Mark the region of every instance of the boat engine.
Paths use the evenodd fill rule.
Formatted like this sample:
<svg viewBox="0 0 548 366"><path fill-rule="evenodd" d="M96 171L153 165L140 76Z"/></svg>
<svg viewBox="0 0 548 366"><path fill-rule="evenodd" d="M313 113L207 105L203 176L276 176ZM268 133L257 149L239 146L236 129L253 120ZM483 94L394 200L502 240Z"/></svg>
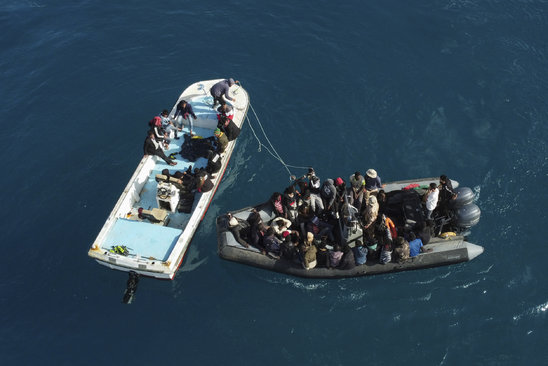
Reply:
<svg viewBox="0 0 548 366"><path fill-rule="evenodd" d="M468 204L463 206L455 209L454 221L457 226L463 228L467 228L471 227L475 225L479 222L481 211L477 205L473 203Z"/></svg>
<svg viewBox="0 0 548 366"><path fill-rule="evenodd" d="M454 192L458 194L456 198L453 202L452 204L454 208L459 208L469 204L473 202L475 198L475 195L471 188L467 187L460 187L455 189L454 188Z"/></svg>
<svg viewBox="0 0 548 366"><path fill-rule="evenodd" d="M455 225L461 228L469 228L475 225L479 222L481 211L477 205L473 203L475 195L471 188L467 187L460 187L455 189L455 193L458 193L457 197L452 203L452 208L454 213L453 220Z"/></svg>

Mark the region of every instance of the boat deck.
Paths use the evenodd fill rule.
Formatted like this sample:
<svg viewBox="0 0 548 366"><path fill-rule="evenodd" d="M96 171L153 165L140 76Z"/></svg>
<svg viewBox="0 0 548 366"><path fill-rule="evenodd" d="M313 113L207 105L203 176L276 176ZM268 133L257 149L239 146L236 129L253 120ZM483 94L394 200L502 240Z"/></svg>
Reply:
<svg viewBox="0 0 548 366"><path fill-rule="evenodd" d="M108 250L116 245L124 245L130 249L130 256L138 256L149 259L166 260L183 231L179 228L184 228L190 219L199 199L200 193L196 193L191 213L167 211L168 215L164 221L159 223L154 223L138 217L138 209L152 210L159 207L156 198L158 184L156 180L156 175L161 173L165 168L172 174L177 171L186 171L188 167L197 168L207 167L207 159L199 158L193 162L183 159L179 153L184 140L183 135L191 133L188 125L183 125L183 131L178 132L180 139L171 139L168 149L163 152L168 156L173 153L177 154L175 160L177 165L171 166L158 157L142 189L139 193L139 200L133 203L130 211L124 216L117 218L113 226L101 244L101 249ZM216 114L211 107L212 97L198 96L188 100L193 107L195 113L199 119L214 120L215 126L217 122ZM205 138L213 136L213 130L194 126L193 134Z"/></svg>
<svg viewBox="0 0 548 366"><path fill-rule="evenodd" d="M180 155L181 147L185 141L184 135L190 132L188 121L184 121L183 131L179 132L179 139L171 139L168 149L163 152L168 156L174 154L176 165L170 166L157 156L144 156L141 160L90 249L87 254L101 264L113 269L125 271L134 271L142 275L164 279L172 279L183 259L192 238L207 210L228 165L236 140L230 140L221 160L222 164L219 173L211 176L212 189L202 193L185 191L178 199L175 195L167 194L157 199L158 187L156 176L166 169L173 175L177 171L185 172L188 168L203 168L207 166L207 158L199 158L192 162L185 159ZM183 99L190 103L197 117L193 123L193 133L203 138L210 138L217 127L217 111L212 108L213 99L209 93L210 88L222 79L216 79L197 82L186 88L180 95L172 109L170 115L174 114L177 103ZM234 112L234 123L241 129L249 106L249 95L239 84L230 91L234 101L228 103L232 105ZM129 253L119 253L112 249L117 246L125 246ZM174 191L178 185L166 185L166 189ZM139 214L140 208L144 209L140 219ZM146 130L146 126L143 126L143 137Z"/></svg>

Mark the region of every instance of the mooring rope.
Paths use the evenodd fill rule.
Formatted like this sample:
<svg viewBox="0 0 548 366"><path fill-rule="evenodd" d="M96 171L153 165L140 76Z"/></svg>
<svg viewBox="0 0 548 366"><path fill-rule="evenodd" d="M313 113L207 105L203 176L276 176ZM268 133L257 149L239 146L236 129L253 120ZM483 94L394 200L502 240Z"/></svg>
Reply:
<svg viewBox="0 0 548 366"><path fill-rule="evenodd" d="M289 168L302 169L307 169L310 167L297 166L285 163L285 162L276 150L268 137L260 120L254 108L250 103L249 105L266 140L269 146L265 145L259 138L256 133L251 123L249 116L246 116L247 120L252 132L256 139L258 143L258 152L261 152L261 148L264 147L268 153L281 163L288 172L290 180L295 178Z"/></svg>

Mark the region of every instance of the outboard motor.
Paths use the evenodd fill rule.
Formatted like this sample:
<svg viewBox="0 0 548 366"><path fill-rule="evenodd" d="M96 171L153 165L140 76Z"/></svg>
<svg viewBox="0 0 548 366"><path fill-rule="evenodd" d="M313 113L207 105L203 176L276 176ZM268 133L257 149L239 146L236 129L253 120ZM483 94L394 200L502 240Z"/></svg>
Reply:
<svg viewBox="0 0 548 366"><path fill-rule="evenodd" d="M127 287L122 300L122 303L127 304L131 304L134 298L135 294L137 290L137 286L139 281L139 274L133 271L129 271L129 277L127 283Z"/></svg>
<svg viewBox="0 0 548 366"><path fill-rule="evenodd" d="M467 187L460 187L455 189L454 188L454 192L458 194L455 200L453 200L451 204L453 208L459 208L469 204L473 202L475 198L475 195L471 188Z"/></svg>
<svg viewBox="0 0 548 366"><path fill-rule="evenodd" d="M455 209L454 212L455 213L454 220L455 225L461 228L468 228L473 226L478 223L480 218L481 212L478 206L472 202L461 207Z"/></svg>

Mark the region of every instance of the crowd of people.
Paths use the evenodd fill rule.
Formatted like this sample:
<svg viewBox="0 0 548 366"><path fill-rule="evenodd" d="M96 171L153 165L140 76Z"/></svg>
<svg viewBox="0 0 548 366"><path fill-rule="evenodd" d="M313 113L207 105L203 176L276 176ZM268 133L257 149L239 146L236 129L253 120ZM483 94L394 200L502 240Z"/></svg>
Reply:
<svg viewBox="0 0 548 366"><path fill-rule="evenodd" d="M278 192L273 193L268 204L276 217L269 222L263 222L259 211L254 210L245 221L228 214L228 229L243 247L253 246L264 254L277 259L281 258L301 264L306 270L317 267L350 269L368 262L385 264L391 262L402 263L428 249L424 248L432 236L433 218L456 197L451 185L451 181L444 175L440 176L440 185L432 183L422 197L424 208L424 219L411 228L396 225L389 216L387 208L387 196L380 177L374 169L368 169L364 175L357 171L348 178L348 183L340 177L333 179L326 179L323 183L311 167L307 174L300 178L292 177L293 181L282 193ZM352 223L359 225L361 235L348 241L343 236L342 226Z"/></svg>
<svg viewBox="0 0 548 366"><path fill-rule="evenodd" d="M199 168L190 166L184 171L176 171L172 173L166 168L162 172L168 181L171 176L171 182L175 184L181 189L192 192L206 192L214 187L211 180L221 168L223 155L229 143L240 135L240 128L233 122L234 110L225 100L234 101L229 95L229 88L238 82L231 78L219 81L211 87L210 93L213 98L212 110L217 114L218 124L211 137L205 138L194 134L194 121L197 117L190 103L185 100L180 100L176 105L174 113L170 116L168 110L164 110L149 122L149 128L143 149L145 156L151 155L158 156L171 166L177 166L175 157L178 152L166 154L172 138L178 140L180 139L179 135L187 125L189 131L181 148L181 156L186 144L205 145L203 154L197 156L207 158L207 166ZM189 145L190 150L195 148Z"/></svg>

